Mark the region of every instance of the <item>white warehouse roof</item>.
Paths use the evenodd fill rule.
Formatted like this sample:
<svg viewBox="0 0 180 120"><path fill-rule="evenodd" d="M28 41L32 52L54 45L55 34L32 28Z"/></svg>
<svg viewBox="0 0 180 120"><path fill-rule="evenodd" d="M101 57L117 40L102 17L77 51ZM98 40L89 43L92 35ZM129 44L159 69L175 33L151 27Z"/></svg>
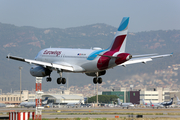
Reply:
<svg viewBox="0 0 180 120"><path fill-rule="evenodd" d="M77 95L56 95L50 94L52 95L43 95L43 97L48 97L53 98L51 97L58 99L79 99L77 100L81 99L85 99L81 96Z"/></svg>

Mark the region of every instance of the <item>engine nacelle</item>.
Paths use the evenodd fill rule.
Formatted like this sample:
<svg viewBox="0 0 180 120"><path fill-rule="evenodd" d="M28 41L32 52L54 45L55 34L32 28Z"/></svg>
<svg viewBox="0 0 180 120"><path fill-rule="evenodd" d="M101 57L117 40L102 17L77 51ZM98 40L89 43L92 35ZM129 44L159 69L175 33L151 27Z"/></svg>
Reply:
<svg viewBox="0 0 180 120"><path fill-rule="evenodd" d="M89 73L84 73L88 76L91 76L96 77L96 72L93 72ZM98 76L105 75L106 73L106 71L100 71L99 73L98 71Z"/></svg>
<svg viewBox="0 0 180 120"><path fill-rule="evenodd" d="M30 70L30 74L35 77L42 77L49 76L51 72L52 71L48 69L41 66L32 66Z"/></svg>
<svg viewBox="0 0 180 120"><path fill-rule="evenodd" d="M128 53L121 53L117 55L117 59L115 61L116 64L118 65L127 61L131 59L132 57L132 55Z"/></svg>

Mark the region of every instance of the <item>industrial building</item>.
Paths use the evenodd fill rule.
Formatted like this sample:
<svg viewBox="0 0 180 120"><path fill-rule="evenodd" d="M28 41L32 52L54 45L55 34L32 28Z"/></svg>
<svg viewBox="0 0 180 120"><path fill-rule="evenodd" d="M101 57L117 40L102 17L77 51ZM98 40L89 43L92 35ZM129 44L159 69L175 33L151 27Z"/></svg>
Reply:
<svg viewBox="0 0 180 120"><path fill-rule="evenodd" d="M102 95L116 95L120 98L121 102L127 103L130 102L134 104L139 104L140 100L140 96L139 98L140 94L140 92L138 91L106 91L102 92Z"/></svg>
<svg viewBox="0 0 180 120"><path fill-rule="evenodd" d="M43 98L48 97L48 103L59 104L73 103L78 102L81 100L81 103L84 103L84 98L82 94L69 94L69 91L63 91L63 92L55 94L43 93L42 95L42 99L45 99ZM8 104L12 104L17 105L26 100L29 100L27 101L31 102L35 101L35 98L36 94L29 94L29 91L27 90L23 90L21 95L20 96L20 92L11 93L3 94L0 95L0 103Z"/></svg>
<svg viewBox="0 0 180 120"><path fill-rule="evenodd" d="M48 97L48 103L52 103L58 105L58 104L62 104L63 106L63 104L72 103L76 103L80 102L84 104L84 97L81 95L65 95L61 94L63 95L58 94L60 95L54 94L56 95L48 94L50 95L46 94L46 96L44 93L43 97Z"/></svg>
<svg viewBox="0 0 180 120"><path fill-rule="evenodd" d="M126 102L130 102L134 104L143 104L142 99L146 100L145 101L145 102L149 102L150 99L153 103L157 103L166 101L170 101L171 98L175 95L180 98L180 92L178 91L170 91L170 89L168 88L156 87L158 88L151 88L145 89L147 88L137 90L127 91L126 88L122 88L119 90L118 91L113 89L112 91L104 91L103 90L102 95L116 95L120 98L121 102L128 103ZM175 97L174 99L176 99Z"/></svg>
<svg viewBox="0 0 180 120"><path fill-rule="evenodd" d="M103 90L102 95L116 95L120 98L121 102L125 102L124 103L130 102L134 104L143 104L142 101L143 98L146 101L144 102L149 102L150 99L153 103L165 102L163 101L168 101L173 97L176 95L176 96L180 98L180 92L178 91L171 91L171 90L167 88L158 87L156 88L147 88L136 90L130 89L132 90L128 90L125 88L121 88L118 90L104 91ZM70 94L70 91L64 90L66 91L62 91L59 93L43 93L42 95L42 99L45 99L43 98L48 97L48 103L58 104L75 103L79 102L81 100L82 103L84 103L84 99L83 94ZM12 104L17 105L21 102L25 101L26 100L31 101L29 102L35 101L35 96L36 94L29 93L29 91L27 90L23 90L21 95L20 96L20 92L18 92L3 94L0 95L0 103L8 104ZM176 98L174 98L174 101L176 101Z"/></svg>
<svg viewBox="0 0 180 120"><path fill-rule="evenodd" d="M149 102L150 100L154 103L157 103L166 101L170 101L171 98L174 97L174 95L177 95L175 94L179 95L180 92L178 91L172 91L168 88L156 87L158 88L146 89L142 89L140 92L140 98L141 102L140 102L142 105L142 99L146 100L145 101L145 102ZM171 95L173 94L173 96ZM177 98L173 98L175 99Z"/></svg>
<svg viewBox="0 0 180 120"><path fill-rule="evenodd" d="M0 103L9 104L18 104L22 102L20 101L24 101L30 99L35 99L35 94L30 94L29 95L28 90L23 90L22 94L20 96L20 92L10 93L4 94L4 93L0 95Z"/></svg>

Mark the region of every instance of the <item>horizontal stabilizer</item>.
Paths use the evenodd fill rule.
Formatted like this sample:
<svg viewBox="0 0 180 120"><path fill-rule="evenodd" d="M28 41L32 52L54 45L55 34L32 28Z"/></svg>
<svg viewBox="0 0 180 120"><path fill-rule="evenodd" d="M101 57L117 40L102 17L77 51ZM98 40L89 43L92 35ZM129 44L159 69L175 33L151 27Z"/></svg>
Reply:
<svg viewBox="0 0 180 120"><path fill-rule="evenodd" d="M144 57L157 55L159 54L155 53L153 54L149 54L137 55L133 55L132 58Z"/></svg>
<svg viewBox="0 0 180 120"><path fill-rule="evenodd" d="M144 55L138 55L134 58L130 59L130 60L123 63L118 66L125 66L130 64L141 63L145 63L149 61L153 61L151 60L155 58L160 58L170 56L174 55L173 54L169 54L159 55L155 55L154 53L154 57L153 54L148 54L146 54L146 56L148 55L148 56L149 57L143 57L135 58L138 56L144 56ZM152 55L153 56L149 56L150 55Z"/></svg>

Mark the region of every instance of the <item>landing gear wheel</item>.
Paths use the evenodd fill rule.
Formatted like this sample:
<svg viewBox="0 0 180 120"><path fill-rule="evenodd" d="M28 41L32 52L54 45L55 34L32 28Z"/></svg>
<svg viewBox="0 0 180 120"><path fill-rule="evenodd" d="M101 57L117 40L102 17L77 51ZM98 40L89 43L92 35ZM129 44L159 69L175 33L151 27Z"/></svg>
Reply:
<svg viewBox="0 0 180 120"><path fill-rule="evenodd" d="M64 78L62 78L62 84L66 84L66 79Z"/></svg>
<svg viewBox="0 0 180 120"><path fill-rule="evenodd" d="M98 83L101 84L102 82L102 78L100 76L98 79Z"/></svg>
<svg viewBox="0 0 180 120"><path fill-rule="evenodd" d="M52 78L51 80L51 77L47 77L46 80L47 82L51 82Z"/></svg>
<svg viewBox="0 0 180 120"><path fill-rule="evenodd" d="M57 78L57 84L61 84L62 80L61 78Z"/></svg>
<svg viewBox="0 0 180 120"><path fill-rule="evenodd" d="M93 83L96 84L97 84L98 81L97 78L93 78Z"/></svg>

